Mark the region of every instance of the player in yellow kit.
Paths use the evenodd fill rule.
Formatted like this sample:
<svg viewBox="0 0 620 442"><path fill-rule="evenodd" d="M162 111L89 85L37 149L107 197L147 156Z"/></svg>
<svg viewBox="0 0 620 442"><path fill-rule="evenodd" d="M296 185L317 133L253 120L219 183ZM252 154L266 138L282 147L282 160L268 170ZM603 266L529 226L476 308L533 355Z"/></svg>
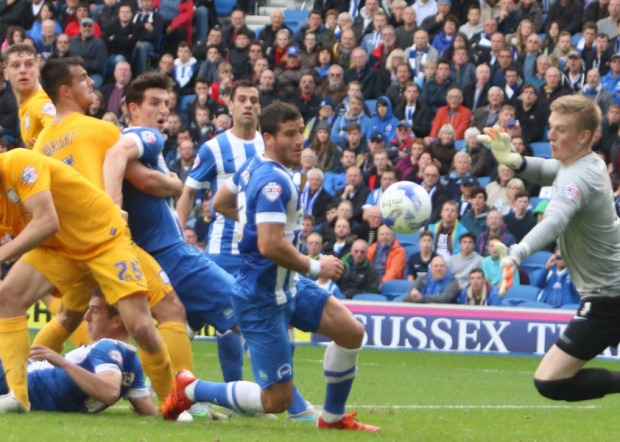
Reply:
<svg viewBox="0 0 620 442"><path fill-rule="evenodd" d="M83 115L85 109L89 106L92 99L92 81L83 67L80 58L48 59L41 73L41 83L57 108L57 114L53 121L41 132L33 150L60 160L79 171L84 177L100 189L104 189L102 168L107 150L115 144L120 134L118 129L110 123ZM150 304L153 314L159 324L158 328L170 351L174 371L178 371L186 367L193 367L191 347L187 332L185 309L169 282L165 273L154 259L140 248L135 247L151 293ZM146 170L146 174L153 174L153 180L146 179L142 181L152 183L152 190L173 189L181 190L182 185L178 179L174 179L157 171ZM58 330L48 333L45 327L41 338L37 337L37 343L49 344L51 339L57 346ZM83 307L68 310L74 313L84 313L87 303ZM143 364L147 370L149 362L143 359L140 353ZM65 337L71 329L65 331Z"/></svg>
<svg viewBox="0 0 620 442"><path fill-rule="evenodd" d="M41 86L39 79L39 65L36 58L36 52L32 46L18 43L9 47L4 51L3 58L5 67L4 72L5 77L10 83L19 105L20 133L26 147L32 149L37 138L44 126L51 122L55 115L55 107ZM57 318L61 308L60 293L56 292L55 294L44 297L43 301L54 317L52 327L61 327ZM75 345L79 347L91 342L85 323L83 323L73 333L70 338Z"/></svg>
<svg viewBox="0 0 620 442"><path fill-rule="evenodd" d="M167 350L151 319L147 298L146 284L132 242L126 234L127 226L118 209L107 195L71 168L57 161L24 149L15 149L0 156L0 229L13 234L16 239L0 247L0 263L24 254L13 266L0 286L0 355L10 393L0 397L0 412L23 412L29 409L27 385L27 363L29 352L29 339L26 309L56 286L63 293L70 293L75 283L86 275L91 275L96 280L110 304L117 307L130 333L152 361L151 371L146 373L153 383L172 379L172 371ZM67 303L74 301L69 294Z"/></svg>
<svg viewBox="0 0 620 442"><path fill-rule="evenodd" d="M39 65L36 58L36 50L30 45L19 43L8 47L3 54L4 68L4 76L10 83L19 105L20 134L25 145L28 149L32 149L40 132L55 116L55 107L40 85L39 78Z"/></svg>

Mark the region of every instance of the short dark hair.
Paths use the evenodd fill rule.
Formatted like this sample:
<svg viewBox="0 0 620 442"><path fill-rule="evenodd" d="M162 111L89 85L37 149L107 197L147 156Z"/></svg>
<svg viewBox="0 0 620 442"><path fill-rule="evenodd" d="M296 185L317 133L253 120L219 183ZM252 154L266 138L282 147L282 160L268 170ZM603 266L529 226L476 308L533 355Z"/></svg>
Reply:
<svg viewBox="0 0 620 442"><path fill-rule="evenodd" d="M162 72L147 72L140 75L129 84L126 95L126 104L134 103L138 105L141 105L144 99L144 95L147 89L163 89L171 92L173 85L171 78L166 74Z"/></svg>
<svg viewBox="0 0 620 442"><path fill-rule="evenodd" d="M526 191L520 191L516 194L515 199L515 200L523 197L527 197L529 200L530 196L529 193Z"/></svg>
<svg viewBox="0 0 620 442"><path fill-rule="evenodd" d="M41 69L40 76L40 80L42 87L53 103L56 103L59 97L59 89L63 86L69 85L73 82L73 77L69 69L74 66L78 66L83 67L83 59L80 57L67 57L65 58L60 58L48 59Z"/></svg>
<svg viewBox="0 0 620 442"><path fill-rule="evenodd" d="M266 133L272 135L276 135L282 123L303 119L297 107L293 106L292 104L276 101L264 108L259 116L259 122L261 133Z"/></svg>
<svg viewBox="0 0 620 442"><path fill-rule="evenodd" d="M313 225L314 225L315 221L315 217L314 216L310 214L307 214L303 216L303 220L310 220Z"/></svg>
<svg viewBox="0 0 620 442"><path fill-rule="evenodd" d="M434 239L433 234L430 230L426 229L420 233L419 239L421 239L424 237L429 237L432 239Z"/></svg>
<svg viewBox="0 0 620 442"><path fill-rule="evenodd" d="M248 80L242 80L235 82L233 86L230 93L230 100L233 101L235 97L237 89L242 88L253 88L260 92L258 88L255 84Z"/></svg>
<svg viewBox="0 0 620 442"><path fill-rule="evenodd" d="M519 94L523 93L526 89L532 89L537 96L538 94L538 93L535 86L533 84L529 83L524 83L521 87L519 93Z"/></svg>
<svg viewBox="0 0 620 442"><path fill-rule="evenodd" d="M359 131L361 134L362 130L361 125L355 122L353 122L349 124L346 129L347 133L355 131Z"/></svg>
<svg viewBox="0 0 620 442"><path fill-rule="evenodd" d="M475 244L477 238L475 233L471 232L466 232L462 234L459 240L459 242L464 238L469 238L473 240Z"/></svg>
<svg viewBox="0 0 620 442"><path fill-rule="evenodd" d="M471 275L475 273L481 273L484 279L484 272L480 267L472 269L469 273L469 275Z"/></svg>
<svg viewBox="0 0 620 442"><path fill-rule="evenodd" d="M201 77L197 77L195 81L195 84L200 83L204 83L208 85L209 83L209 79L203 76L199 76Z"/></svg>
<svg viewBox="0 0 620 442"><path fill-rule="evenodd" d="M482 187L478 186L476 186L471 190L470 194L470 198L473 198L479 194L483 194L486 202L488 200L488 196L486 190Z"/></svg>

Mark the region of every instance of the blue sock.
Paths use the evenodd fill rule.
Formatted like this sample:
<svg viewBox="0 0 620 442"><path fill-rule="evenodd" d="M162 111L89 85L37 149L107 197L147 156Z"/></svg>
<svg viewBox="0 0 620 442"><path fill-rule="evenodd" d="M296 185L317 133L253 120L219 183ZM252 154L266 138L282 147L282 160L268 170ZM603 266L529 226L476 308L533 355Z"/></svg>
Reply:
<svg viewBox="0 0 620 442"><path fill-rule="evenodd" d="M326 390L326 394L324 406L325 410L333 414L338 415L345 414L345 405L352 387L354 378L350 378L341 382L333 383L328 381ZM351 371L354 373L356 369L354 366ZM340 376L341 376L347 373L341 373ZM335 377L340 377L336 375Z"/></svg>
<svg viewBox="0 0 620 442"><path fill-rule="evenodd" d="M264 412L261 397L261 389L259 385L251 382L244 381L240 381L228 383L218 383L199 380L189 386L185 392L189 399L195 402L209 402L243 413L251 413Z"/></svg>
<svg viewBox="0 0 620 442"><path fill-rule="evenodd" d="M218 355L223 376L225 382L232 382L244 379L242 370L243 364L243 348L240 336L230 330L223 334L217 333Z"/></svg>
<svg viewBox="0 0 620 442"><path fill-rule="evenodd" d="M294 384L293 400L287 411L290 414L299 414L307 409L308 405L306 401L298 390Z"/></svg>
<svg viewBox="0 0 620 442"><path fill-rule="evenodd" d="M194 395L196 402L210 402L227 408L232 409L233 407L229 400L227 393L227 383L219 383L199 380L194 389Z"/></svg>
<svg viewBox="0 0 620 442"><path fill-rule="evenodd" d="M334 342L331 342L326 349L324 357L324 372L327 384L326 387L326 393L323 418L328 419L333 422L338 418L345 414L345 405L351 390L356 373L356 367L358 354L361 349L348 349L341 347Z"/></svg>

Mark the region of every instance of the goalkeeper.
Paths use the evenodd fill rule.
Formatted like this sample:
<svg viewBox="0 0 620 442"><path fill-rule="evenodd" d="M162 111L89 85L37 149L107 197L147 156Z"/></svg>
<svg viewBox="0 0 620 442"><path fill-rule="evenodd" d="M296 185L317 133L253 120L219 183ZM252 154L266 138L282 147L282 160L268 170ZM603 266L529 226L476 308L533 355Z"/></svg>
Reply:
<svg viewBox="0 0 620 442"><path fill-rule="evenodd" d="M564 96L552 102L549 120L549 137L553 159L523 157L512 151L509 137L497 126L485 129L487 135L479 136L480 141L488 143L498 161L513 169L521 177L544 186L553 185L555 191L541 222L528 233L520 243L511 247L501 263L502 267L514 270L527 257L557 238L569 271L581 298L581 304L575 316L542 360L534 376L534 383L540 394L553 400L579 401L603 397L607 394L620 392L620 373L600 368L583 369L585 364L610 346L618 346L620 339L620 222L615 212L611 184L605 165L591 149L594 134L601 122L601 112L594 102L580 96Z"/></svg>

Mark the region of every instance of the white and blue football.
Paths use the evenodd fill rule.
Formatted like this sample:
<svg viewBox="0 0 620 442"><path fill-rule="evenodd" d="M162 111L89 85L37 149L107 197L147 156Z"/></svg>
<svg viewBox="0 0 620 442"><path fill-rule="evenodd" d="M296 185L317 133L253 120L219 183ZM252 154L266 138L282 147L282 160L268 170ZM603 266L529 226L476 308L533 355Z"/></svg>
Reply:
<svg viewBox="0 0 620 442"><path fill-rule="evenodd" d="M414 232L420 229L428 219L431 213L431 203L429 194L423 187L415 183L407 181L402 181L393 184L383 193L380 199L379 206L383 222L386 225L396 232L405 234Z"/></svg>

